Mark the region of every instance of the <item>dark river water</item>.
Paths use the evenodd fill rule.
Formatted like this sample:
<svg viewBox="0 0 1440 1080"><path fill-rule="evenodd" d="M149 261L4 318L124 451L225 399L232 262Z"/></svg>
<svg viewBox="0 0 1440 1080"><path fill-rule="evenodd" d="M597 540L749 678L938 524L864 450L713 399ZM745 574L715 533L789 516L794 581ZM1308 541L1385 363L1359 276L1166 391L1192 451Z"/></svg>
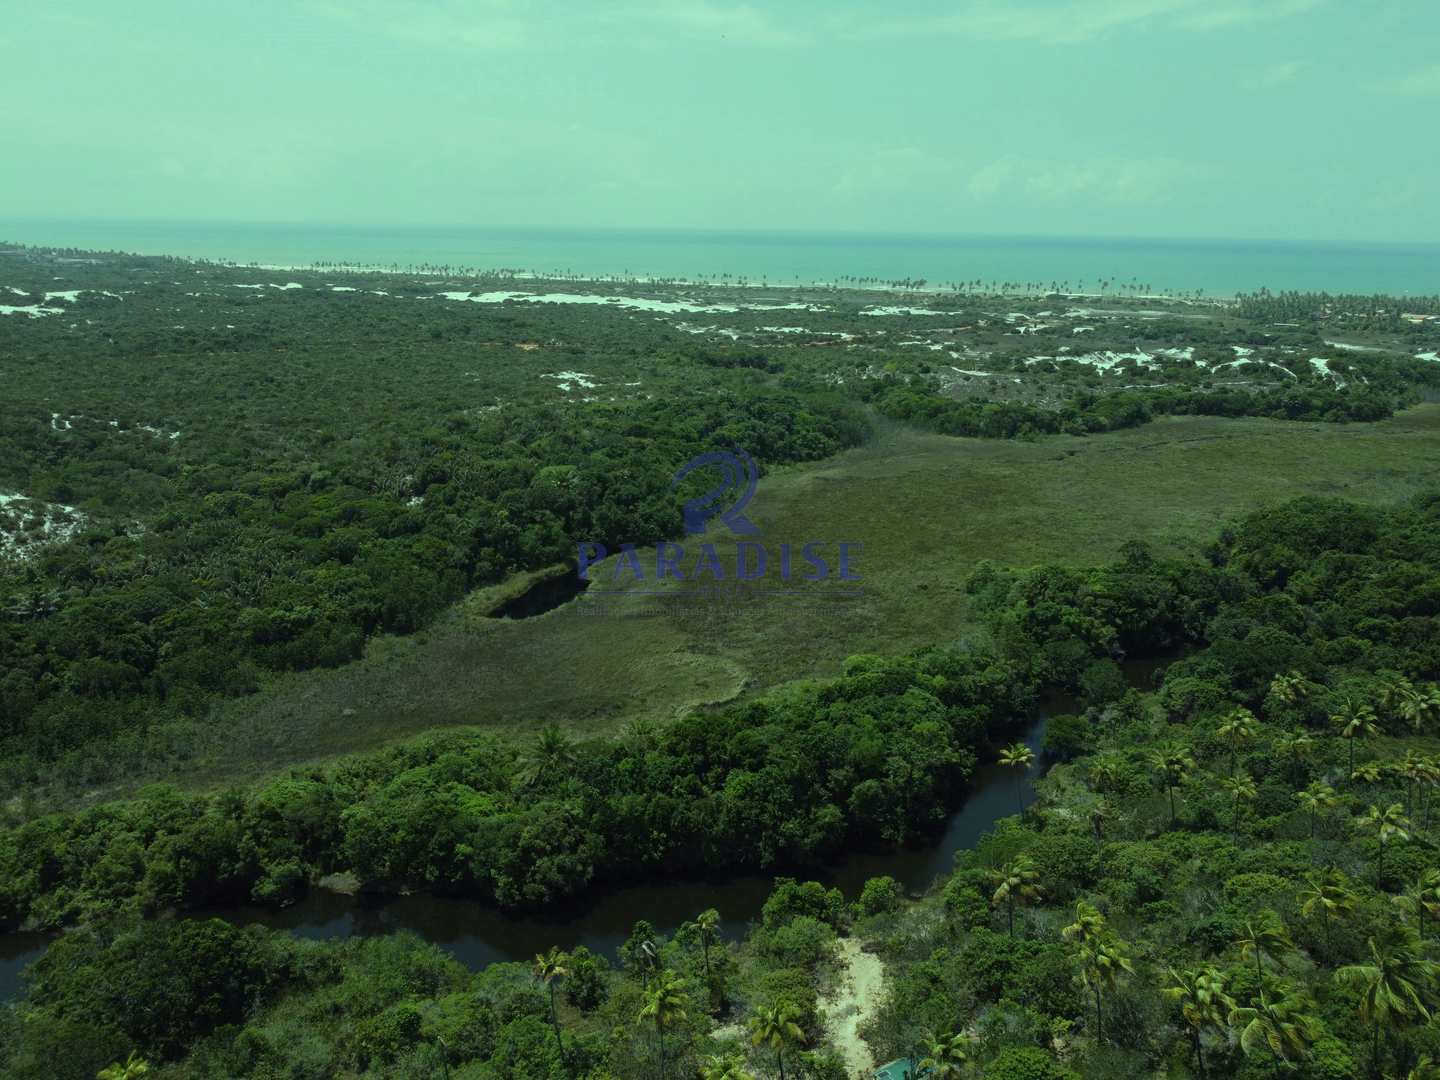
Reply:
<svg viewBox="0 0 1440 1080"><path fill-rule="evenodd" d="M594 895L584 905L552 915L508 915L476 902L421 894L399 897L353 897L315 890L290 907L279 910L253 906L205 910L195 917L220 917L241 925L257 923L306 938L333 939L411 931L440 946L472 970L499 961L528 961L555 945L566 951L581 945L614 958L637 920L645 919L666 936L708 907L719 910L724 937L740 937L759 913L773 886L774 874L729 877L718 882L692 881L653 882ZM1017 812L1016 773L990 763L975 770L968 799L951 815L943 832L928 846L878 854L856 854L825 870L805 872L802 877L827 881L854 900L869 877L888 875L897 879L909 893L922 891L952 868L956 853L971 848L1000 819ZM50 937L44 934L0 934L0 1002L20 992L22 969L42 954ZM1036 753L1036 762L1019 783L1027 803L1033 796L1033 781L1046 767L1039 754L1048 716L1076 709L1073 700L1056 696L1046 699L1041 715L1024 734L1025 741ZM1124 664L1130 684L1147 690L1160 662L1137 661Z"/></svg>

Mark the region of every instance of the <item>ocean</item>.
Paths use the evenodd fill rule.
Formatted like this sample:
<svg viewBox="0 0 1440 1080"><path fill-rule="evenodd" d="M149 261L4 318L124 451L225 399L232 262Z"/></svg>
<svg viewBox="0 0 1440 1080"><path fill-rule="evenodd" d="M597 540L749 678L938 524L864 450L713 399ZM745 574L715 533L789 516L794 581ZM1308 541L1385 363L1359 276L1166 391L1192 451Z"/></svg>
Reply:
<svg viewBox="0 0 1440 1080"><path fill-rule="evenodd" d="M866 284L924 280L931 289L962 281L1023 287L1028 283L1074 291L1100 292L1102 280L1114 292L1168 292L1216 297L1261 289L1429 295L1440 293L1440 244L1314 244L1297 242L1033 237L984 235L479 227L412 227L156 222L0 221L0 241L275 265L362 264L386 268L512 270L580 277L654 277L696 280L743 280L774 285L840 282Z"/></svg>

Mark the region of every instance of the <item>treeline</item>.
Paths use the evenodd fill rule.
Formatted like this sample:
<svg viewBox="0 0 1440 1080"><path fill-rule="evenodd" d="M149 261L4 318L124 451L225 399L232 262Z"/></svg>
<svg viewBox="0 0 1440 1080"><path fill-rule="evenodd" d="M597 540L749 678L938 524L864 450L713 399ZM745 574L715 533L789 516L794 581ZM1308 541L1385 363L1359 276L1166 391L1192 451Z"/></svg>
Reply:
<svg viewBox="0 0 1440 1080"><path fill-rule="evenodd" d="M883 415L948 435L993 438L1022 438L1053 434L1083 435L1140 426L1161 415L1257 416L1278 419L1335 422L1374 421L1392 416L1398 404L1419 400L1412 392L1397 394L1370 387L1344 392L1321 386L1263 389L1191 389L1165 388L1099 394L1081 393L1059 408L979 399L957 400L932 391L917 380L906 381L893 377L864 384L857 393Z"/></svg>
<svg viewBox="0 0 1440 1080"><path fill-rule="evenodd" d="M516 406L481 415L454 415L416 435L414 450L386 469L352 459L351 447L321 438L304 458L220 458L201 464L174 460L171 441L138 432L123 446L77 423L72 462L41 486L57 501L80 500L126 472L140 489L157 486L156 509L141 522L93 528L5 574L10 609L0 627L0 775L9 785L30 781L59 762L81 776L104 776L114 739L138 745L163 716L204 717L214 697L252 692L265 672L340 665L357 657L370 634L413 632L469 589L571 557L578 538L615 546L681 534L680 499L669 483L676 468L705 447L738 445L766 464L820 459L863 440L866 428L855 407L824 393L807 396L757 385L589 410L583 421L553 408ZM4 408L6 438L22 461L53 461L52 419L13 404Z"/></svg>
<svg viewBox="0 0 1440 1080"><path fill-rule="evenodd" d="M1381 294L1330 294L1325 292L1291 291L1272 292L1263 289L1255 293L1238 295L1234 311L1241 317L1262 322L1293 321L1313 321L1370 329L1399 329L1405 325L1401 313L1440 315L1440 295L1395 297Z"/></svg>

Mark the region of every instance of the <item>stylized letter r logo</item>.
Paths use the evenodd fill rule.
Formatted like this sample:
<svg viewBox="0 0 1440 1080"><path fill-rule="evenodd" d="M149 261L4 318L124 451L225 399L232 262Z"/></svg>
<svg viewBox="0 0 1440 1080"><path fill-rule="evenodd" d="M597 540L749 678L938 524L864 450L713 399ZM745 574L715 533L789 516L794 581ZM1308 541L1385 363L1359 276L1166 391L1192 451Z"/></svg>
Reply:
<svg viewBox="0 0 1440 1080"><path fill-rule="evenodd" d="M760 530L741 513L756 491L758 474L754 460L746 453L738 449L734 452L718 451L698 455L685 464L675 475L671 488L677 487L686 476L695 469L713 465L720 468L724 479L719 486L685 502L683 508L686 534L704 533L708 521L717 515L735 534L756 535ZM729 509L722 509L729 500Z"/></svg>

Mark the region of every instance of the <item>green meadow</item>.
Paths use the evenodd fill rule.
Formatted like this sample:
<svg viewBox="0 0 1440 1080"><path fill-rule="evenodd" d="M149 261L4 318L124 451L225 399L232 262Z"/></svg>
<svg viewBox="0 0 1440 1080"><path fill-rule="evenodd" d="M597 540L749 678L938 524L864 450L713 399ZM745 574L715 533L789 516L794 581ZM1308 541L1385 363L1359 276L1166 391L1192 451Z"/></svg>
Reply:
<svg viewBox="0 0 1440 1080"><path fill-rule="evenodd" d="M545 575L531 574L474 594L418 635L374 639L362 660L342 668L277 677L257 696L224 703L213 744L179 768L181 780L205 784L263 775L288 764L372 747L431 727L474 725L525 737L552 723L595 736L643 719L661 720L801 678L832 675L849 654L897 652L981 633L965 611L963 583L979 560L1017 567L1048 561L1087 566L1113 558L1127 540L1142 540L1159 552L1195 551L1226 520L1255 506L1309 493L1383 504L1400 500L1433 484L1440 467L1440 406L1427 403L1379 423L1349 425L1193 417L1163 418L1141 428L1085 437L1055 436L1032 441L952 438L889 425L865 446L818 464L777 469L763 477L748 511L774 561L780 544L841 540L864 545L854 567L860 582L802 581L798 551L791 582L753 582L763 595L726 594L709 579L668 585L673 601L626 572L615 582L615 557L593 568L594 585L577 599L531 619L495 619L485 613ZM733 568L735 539L721 526L704 537Z"/></svg>

